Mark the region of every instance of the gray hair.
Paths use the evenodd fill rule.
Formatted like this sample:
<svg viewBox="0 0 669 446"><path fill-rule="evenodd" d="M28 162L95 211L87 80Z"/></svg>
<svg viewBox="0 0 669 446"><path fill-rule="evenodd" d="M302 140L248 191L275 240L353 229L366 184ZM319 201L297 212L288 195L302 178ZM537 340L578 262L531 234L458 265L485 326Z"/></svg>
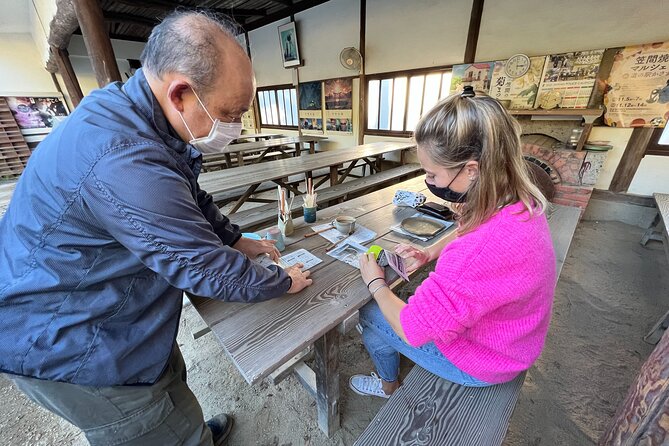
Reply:
<svg viewBox="0 0 669 446"><path fill-rule="evenodd" d="M177 10L165 17L160 24L153 28L141 56L142 68L152 75L160 79L167 73L179 73L185 75L192 81L194 89L201 94L205 94L212 86L212 79L216 78L220 63L220 51L216 46L215 36L217 31L222 32L230 37L243 49L236 37L241 31L240 26L229 18L225 16L204 11L191 11Z"/></svg>

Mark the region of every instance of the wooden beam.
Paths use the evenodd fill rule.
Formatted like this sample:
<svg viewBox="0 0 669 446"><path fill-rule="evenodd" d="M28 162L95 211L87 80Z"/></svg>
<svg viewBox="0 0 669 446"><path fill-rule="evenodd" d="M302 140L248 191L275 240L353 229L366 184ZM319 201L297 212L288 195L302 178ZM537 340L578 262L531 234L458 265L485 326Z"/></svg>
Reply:
<svg viewBox="0 0 669 446"><path fill-rule="evenodd" d="M267 15L267 16L257 20L247 21L243 24L246 31L250 31L298 13L316 6L327 2L329 0L303 0L289 8L283 9L275 13Z"/></svg>
<svg viewBox="0 0 669 446"><path fill-rule="evenodd" d="M609 188L610 191L617 192L622 192L627 191L642 159L646 151L648 144L653 136L654 128L635 128L628 142L622 157L615 172Z"/></svg>
<svg viewBox="0 0 669 446"><path fill-rule="evenodd" d="M365 72L365 60L366 55L365 51L366 45L366 0L360 0L360 23L359 50L362 60L359 78L359 108L358 115L359 119L358 126L358 145L364 144L364 134L366 126L366 102L367 82Z"/></svg>
<svg viewBox="0 0 669 446"><path fill-rule="evenodd" d="M483 9L484 0L474 0L472 6L469 28L464 56L464 63L471 63L475 62L476 51Z"/></svg>
<svg viewBox="0 0 669 446"><path fill-rule="evenodd" d="M197 6L187 5L171 1L163 0L143 0L139 5L137 0L114 0L118 3L138 8L137 7L167 12L169 13L178 8L181 10L205 10L223 14L244 17L249 17L258 16L262 17L267 15L267 11L262 9L227 8L212 8Z"/></svg>
<svg viewBox="0 0 669 446"><path fill-rule="evenodd" d="M111 43L104 21L102 9L96 0L73 0L74 9L84 38L85 43L96 77L99 86L103 87L112 82L118 81L122 80Z"/></svg>
<svg viewBox="0 0 669 446"><path fill-rule="evenodd" d="M138 15L122 13L110 11L104 11L103 14L104 20L108 22L121 23L126 24L143 26L152 28L159 23L159 19L153 19Z"/></svg>
<svg viewBox="0 0 669 446"><path fill-rule="evenodd" d="M51 47L51 51L56 61L58 67L58 71L61 75L65 84L66 90L74 107L78 106L83 98L83 94L69 57L68 50L55 47Z"/></svg>

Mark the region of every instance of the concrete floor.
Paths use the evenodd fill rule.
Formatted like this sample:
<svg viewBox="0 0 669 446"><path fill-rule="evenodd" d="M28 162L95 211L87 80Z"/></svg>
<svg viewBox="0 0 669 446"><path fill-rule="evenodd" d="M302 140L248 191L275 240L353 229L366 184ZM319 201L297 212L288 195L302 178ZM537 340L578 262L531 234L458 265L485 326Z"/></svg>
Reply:
<svg viewBox="0 0 669 446"><path fill-rule="evenodd" d="M543 354L529 372L504 445L593 445L606 427L644 360L653 349L640 339L666 309L669 286L668 263L661 246L653 242L644 248L638 243L643 231L641 227L616 221L583 220L578 227L556 291L552 325ZM237 421L230 445L351 445L382 405L384 400L360 397L349 391L347 385L348 375L371 370L371 364L355 330L344 338L341 357L341 396L342 429L328 440L316 427L314 404L296 380L291 377L276 386L264 384L252 387L246 384L222 351L213 335L209 334L195 341L190 338L190 331L199 327L201 322L191 307L187 306L184 311L178 340L188 366L189 384L200 401L206 418L222 411L233 413ZM30 403L4 377L0 377L0 445L85 445L83 435L74 427Z"/></svg>

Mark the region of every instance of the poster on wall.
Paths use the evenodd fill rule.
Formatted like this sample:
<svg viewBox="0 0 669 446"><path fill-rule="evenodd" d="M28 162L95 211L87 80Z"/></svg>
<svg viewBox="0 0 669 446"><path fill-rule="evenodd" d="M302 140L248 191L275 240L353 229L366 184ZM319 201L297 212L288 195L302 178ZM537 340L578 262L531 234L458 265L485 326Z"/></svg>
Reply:
<svg viewBox="0 0 669 446"><path fill-rule="evenodd" d="M255 118L255 114L252 106L250 109L241 116L241 120L242 124L244 130L249 131L256 132Z"/></svg>
<svg viewBox="0 0 669 446"><path fill-rule="evenodd" d="M546 56L542 78L538 91L537 106L547 109L558 107L565 108L586 108L593 90L604 50L595 50L572 52Z"/></svg>
<svg viewBox="0 0 669 446"><path fill-rule="evenodd" d="M290 22L280 26L278 28L281 56L284 68L294 67L300 65L300 60L295 22Z"/></svg>
<svg viewBox="0 0 669 446"><path fill-rule="evenodd" d="M352 110L328 110L327 115L326 128L329 133L336 133L351 134L353 133L352 114Z"/></svg>
<svg viewBox="0 0 669 446"><path fill-rule="evenodd" d="M68 115L67 109L62 98L58 97L23 97L6 97L8 105L19 127L24 134L37 134L48 133L60 119Z"/></svg>
<svg viewBox="0 0 669 446"><path fill-rule="evenodd" d="M469 85L473 86L475 91L481 91L488 93L490 89L492 76L495 62L484 62L480 63L453 65L450 89L450 93L461 92L464 86Z"/></svg>
<svg viewBox="0 0 669 446"><path fill-rule="evenodd" d="M328 80L324 82L324 93L326 113L325 120L326 130L331 133L353 134L352 113L352 107L353 103L352 92L352 79L348 79L338 79Z"/></svg>
<svg viewBox="0 0 669 446"><path fill-rule="evenodd" d="M664 127L669 117L669 42L664 42L626 47L619 50L614 57L613 65L608 79L604 103L606 107L605 120L607 125L617 127Z"/></svg>
<svg viewBox="0 0 669 446"><path fill-rule="evenodd" d="M352 79L348 78L349 79L339 79L327 80L324 82L325 94L325 105L327 110L351 110L353 102L352 97Z"/></svg>
<svg viewBox="0 0 669 446"><path fill-rule="evenodd" d="M520 73L507 69L509 63L514 61L512 59L497 61L495 63L491 81L490 95L496 99L503 101L510 101L508 109L532 109L535 103L545 61L544 56L526 58L530 61L522 70L525 74L516 75Z"/></svg>
<svg viewBox="0 0 669 446"><path fill-rule="evenodd" d="M322 83L319 81L299 84L300 103L299 104L299 114L300 126L303 132L307 134L323 134L323 128L322 95Z"/></svg>

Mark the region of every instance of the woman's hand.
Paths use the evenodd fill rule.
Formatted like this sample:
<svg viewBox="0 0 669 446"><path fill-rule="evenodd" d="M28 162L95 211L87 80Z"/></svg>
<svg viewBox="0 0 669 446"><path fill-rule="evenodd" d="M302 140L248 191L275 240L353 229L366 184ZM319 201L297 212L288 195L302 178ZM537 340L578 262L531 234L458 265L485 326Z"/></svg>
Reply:
<svg viewBox="0 0 669 446"><path fill-rule="evenodd" d="M232 247L243 253L251 259L253 259L262 254L268 254L272 260L276 262L281 256L281 255L275 246L276 241L272 240L258 240L242 237Z"/></svg>
<svg viewBox="0 0 669 446"><path fill-rule="evenodd" d="M372 280L376 278L384 278L385 276L384 270L379 266L373 253L365 253L367 254L362 254L359 258L360 269L363 280L366 285ZM377 284L383 281L376 281L375 284Z"/></svg>
<svg viewBox="0 0 669 446"><path fill-rule="evenodd" d="M425 249L420 249L410 245L404 244L400 244L395 247L395 253L399 255L404 261L407 273L411 273L427 263L431 260L429 252Z"/></svg>

